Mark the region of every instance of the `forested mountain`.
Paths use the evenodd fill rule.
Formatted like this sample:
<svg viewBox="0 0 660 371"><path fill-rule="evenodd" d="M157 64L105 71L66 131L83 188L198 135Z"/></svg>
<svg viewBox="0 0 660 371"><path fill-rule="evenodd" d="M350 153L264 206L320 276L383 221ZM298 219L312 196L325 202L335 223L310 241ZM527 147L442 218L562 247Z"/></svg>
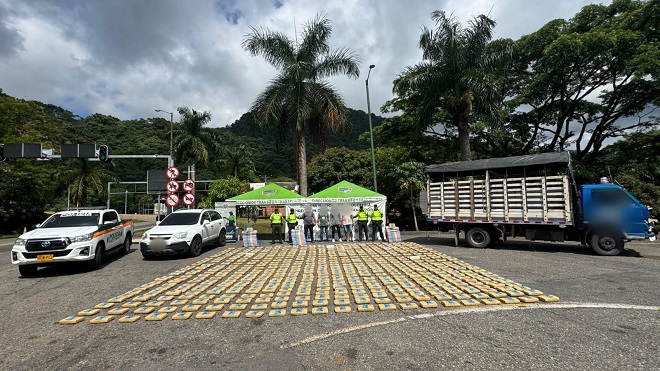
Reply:
<svg viewBox="0 0 660 371"><path fill-rule="evenodd" d="M365 141L358 140L359 136L364 133L369 131L368 116L366 112L359 110L355 110L348 108L349 114L347 126L342 130L329 136L328 147L346 147L350 149L365 149L370 148L370 143ZM258 138L264 140L268 143L275 143L279 148L291 145L292 141L290 136L283 138L278 138L272 127L266 126L262 127L256 124L251 113L246 113L238 120L226 128L231 133L238 136ZM383 123L384 118L376 115L372 113L372 126L377 127ZM313 147L313 143L309 143L307 147Z"/></svg>
<svg viewBox="0 0 660 371"><path fill-rule="evenodd" d="M170 122L163 118L150 118L124 121L114 117L97 113L84 118L79 117L60 107L35 101L30 103L42 108L46 121L53 124L53 136L44 142L44 148L54 148L58 154L60 144L85 143L104 144L110 146L112 154L151 155L169 155L170 135ZM246 113L238 120L226 127L214 128L219 138L218 151L212 155L207 168L198 168L198 179L215 179L223 176L227 173L223 167L223 155L229 155L234 152L250 158L253 169L252 178L247 180L257 181L263 177L272 178L278 177L295 179L295 171L291 136L277 139L268 126L262 127L255 123L250 113ZM346 128L338 132L329 134L328 147L345 147L356 150L369 148L370 143L358 140L359 136L370 131L366 112L349 109L350 114ZM145 181L147 169L159 169L165 166L163 160L154 158L113 161L113 168L122 181ZM375 128L382 123L384 118L372 114L372 124ZM307 154L313 156L319 151L310 143ZM11 138L6 138L5 142L12 142Z"/></svg>

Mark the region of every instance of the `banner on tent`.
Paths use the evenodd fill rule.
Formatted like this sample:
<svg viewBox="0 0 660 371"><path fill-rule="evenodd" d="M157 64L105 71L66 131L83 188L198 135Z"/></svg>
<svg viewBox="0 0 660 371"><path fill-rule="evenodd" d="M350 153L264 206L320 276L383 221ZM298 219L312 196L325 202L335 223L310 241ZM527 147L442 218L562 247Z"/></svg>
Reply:
<svg viewBox="0 0 660 371"><path fill-rule="evenodd" d="M235 205L244 206L261 205L265 206L272 205L284 205L299 204L305 202L300 199L275 199L273 200L237 200Z"/></svg>

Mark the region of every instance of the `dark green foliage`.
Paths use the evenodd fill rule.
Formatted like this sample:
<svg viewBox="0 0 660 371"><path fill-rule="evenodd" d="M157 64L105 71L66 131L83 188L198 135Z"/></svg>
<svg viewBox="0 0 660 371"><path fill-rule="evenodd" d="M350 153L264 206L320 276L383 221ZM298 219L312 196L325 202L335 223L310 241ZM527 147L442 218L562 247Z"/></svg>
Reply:
<svg viewBox="0 0 660 371"><path fill-rule="evenodd" d="M594 168L599 176L612 177L611 181L618 182L639 199L643 203L652 207L657 218L660 212L660 159L660 130L646 132L639 132L628 135L622 140L604 149L600 161Z"/></svg>
<svg viewBox="0 0 660 371"><path fill-rule="evenodd" d="M42 222L44 218L44 212L46 205L46 200L48 193L45 188L49 185L38 181L34 175L29 172L18 170L16 166L12 167L4 163L0 163L0 207L0 233L21 232L25 226L30 230L32 225Z"/></svg>

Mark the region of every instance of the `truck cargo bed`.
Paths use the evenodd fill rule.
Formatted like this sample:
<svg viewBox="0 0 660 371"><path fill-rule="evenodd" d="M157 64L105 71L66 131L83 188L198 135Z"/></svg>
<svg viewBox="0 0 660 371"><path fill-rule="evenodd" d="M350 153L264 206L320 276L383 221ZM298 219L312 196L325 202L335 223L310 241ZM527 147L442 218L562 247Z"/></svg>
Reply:
<svg viewBox="0 0 660 371"><path fill-rule="evenodd" d="M515 224L523 223L544 224L560 224L573 225L571 195L568 175L490 179L487 171L485 179L452 180L441 182L428 182L428 218L448 222L492 223Z"/></svg>

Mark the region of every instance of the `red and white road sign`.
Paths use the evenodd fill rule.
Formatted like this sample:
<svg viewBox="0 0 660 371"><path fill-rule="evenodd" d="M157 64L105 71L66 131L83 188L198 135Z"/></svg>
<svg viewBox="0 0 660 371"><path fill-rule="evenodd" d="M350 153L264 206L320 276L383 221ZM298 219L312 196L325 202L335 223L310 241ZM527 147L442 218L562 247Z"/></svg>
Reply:
<svg viewBox="0 0 660 371"><path fill-rule="evenodd" d="M173 166L172 167L168 167L168 168L166 171L167 177L171 179L175 179L178 178L179 174L180 174L179 169Z"/></svg>
<svg viewBox="0 0 660 371"><path fill-rule="evenodd" d="M189 192L195 189L195 183L194 181L190 179L186 179L183 183L183 188L184 190Z"/></svg>
<svg viewBox="0 0 660 371"><path fill-rule="evenodd" d="M172 207L175 206L179 203L179 199L178 195L174 194L170 194L166 197L166 201L165 201L167 205Z"/></svg>
<svg viewBox="0 0 660 371"><path fill-rule="evenodd" d="M195 200L195 198L194 194L188 193L183 196L183 203L188 206L193 204Z"/></svg>
<svg viewBox="0 0 660 371"><path fill-rule="evenodd" d="M175 180L170 180L167 184L167 191L170 192L177 192L179 189L179 185L177 181Z"/></svg>

